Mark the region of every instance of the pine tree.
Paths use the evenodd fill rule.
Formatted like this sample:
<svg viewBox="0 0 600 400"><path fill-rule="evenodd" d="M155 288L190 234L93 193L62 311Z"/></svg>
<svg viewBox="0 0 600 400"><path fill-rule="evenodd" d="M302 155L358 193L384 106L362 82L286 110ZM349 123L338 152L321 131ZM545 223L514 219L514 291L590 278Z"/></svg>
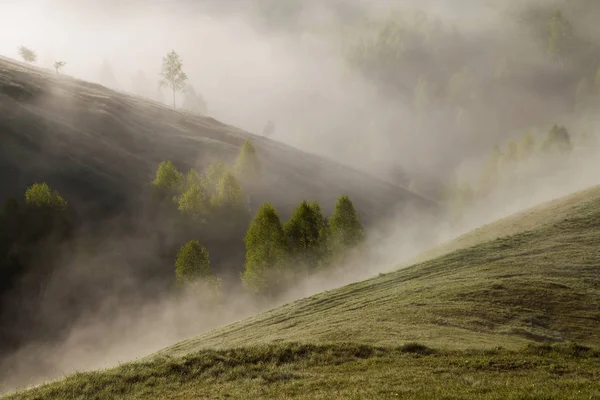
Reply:
<svg viewBox="0 0 600 400"><path fill-rule="evenodd" d="M290 252L294 262L303 264L310 268L316 268L323 262L325 255L327 243L327 222L321 211L319 204L316 202L309 204L304 200L297 208L284 226L284 230L290 247Z"/></svg>
<svg viewBox="0 0 600 400"><path fill-rule="evenodd" d="M203 186L206 190L207 184L207 182L205 178L201 175L194 169L192 168L187 174L185 183L185 187L186 189L192 186L197 185Z"/></svg>
<svg viewBox="0 0 600 400"><path fill-rule="evenodd" d="M224 174L230 170L225 163L221 162L216 162L209 165L206 172L206 176L208 188L209 193L214 194L216 192L219 182Z"/></svg>
<svg viewBox="0 0 600 400"><path fill-rule="evenodd" d="M207 193L204 185L198 183L194 183L189 186L179 199L178 206L179 211L190 217L204 221L210 210L210 205Z"/></svg>
<svg viewBox="0 0 600 400"><path fill-rule="evenodd" d="M26 204L38 208L52 209L62 211L66 210L67 206L67 202L55 190L53 193L48 184L44 182L42 183L36 183L27 189L25 194Z"/></svg>
<svg viewBox="0 0 600 400"><path fill-rule="evenodd" d="M242 190L235 176L231 172L226 171L219 180L216 191L211 200L211 204L216 208L229 212L243 210L245 210L245 203Z"/></svg>
<svg viewBox="0 0 600 400"><path fill-rule="evenodd" d="M319 227L319 238L314 249L316 256L318 267L323 267L328 265L331 261L332 252L331 247L331 233L328 219L324 214L318 202L315 201L308 204L311 209Z"/></svg>
<svg viewBox="0 0 600 400"><path fill-rule="evenodd" d="M542 150L547 152L557 150L562 153L566 153L572 151L572 146L570 136L566 128L562 126L554 125L552 129L549 132L542 146Z"/></svg>
<svg viewBox="0 0 600 400"><path fill-rule="evenodd" d="M285 272L287 268L288 250L285 233L276 209L268 202L260 208L250 225L244 239L246 247L246 255L245 270L242 276L242 280L245 286L256 293L268 294L270 297L282 288Z"/></svg>
<svg viewBox="0 0 600 400"><path fill-rule="evenodd" d="M362 243L365 239L365 233L362 225L354 208L353 204L348 196L344 195L339 198L336 205L330 221L331 236L333 248L335 253L343 253L347 250L355 247Z"/></svg>
<svg viewBox="0 0 600 400"><path fill-rule="evenodd" d="M210 266L209 254L205 247L195 240L191 240L181 247L177 255L175 263L175 267L176 276L178 281L185 284L196 283L203 280L209 280L214 279L214 275Z"/></svg>
<svg viewBox="0 0 600 400"><path fill-rule="evenodd" d="M251 185L257 182L261 174L261 164L256 150L252 143L248 140L246 140L243 145L238 156L235 167L236 175L242 184L247 185Z"/></svg>
<svg viewBox="0 0 600 400"><path fill-rule="evenodd" d="M171 198L177 194L182 190L183 182L183 174L177 170L171 161L163 161L158 166L155 179L152 183L156 193L163 199L167 199Z"/></svg>

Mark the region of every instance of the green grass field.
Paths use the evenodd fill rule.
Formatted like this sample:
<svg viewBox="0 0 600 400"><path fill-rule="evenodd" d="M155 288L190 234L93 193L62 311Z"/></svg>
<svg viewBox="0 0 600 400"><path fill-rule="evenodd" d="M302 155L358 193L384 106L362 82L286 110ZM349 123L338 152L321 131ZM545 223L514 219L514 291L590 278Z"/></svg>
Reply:
<svg viewBox="0 0 600 400"><path fill-rule="evenodd" d="M105 371L78 374L58 382L12 395L8 399L107 399L126 398L185 399L208 398L380 398L429 399L600 399L600 351L592 349L600 346L600 188L593 188L489 225L423 255L424 262L394 272L304 299L171 346L142 360Z"/></svg>

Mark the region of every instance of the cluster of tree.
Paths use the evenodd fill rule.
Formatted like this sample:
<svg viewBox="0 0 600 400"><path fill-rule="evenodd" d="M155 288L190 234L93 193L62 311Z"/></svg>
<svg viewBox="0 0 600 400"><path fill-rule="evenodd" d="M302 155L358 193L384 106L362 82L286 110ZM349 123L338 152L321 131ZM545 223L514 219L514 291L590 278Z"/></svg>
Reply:
<svg viewBox="0 0 600 400"><path fill-rule="evenodd" d="M243 284L256 293L273 294L287 285L288 279L297 273L306 274L336 262L342 262L349 251L363 242L365 235L363 227L348 196L341 196L330 219L326 218L317 202L301 202L289 220L283 224L276 209L269 203L262 205L250 223L249 218L248 196L260 180L262 173L261 162L255 148L250 141L246 141L241 149L234 166L219 162L210 164L202 175L192 168L185 176L169 161L162 162L158 167L153 185L154 195L158 203L179 213L186 223L195 227L190 233L198 237L209 231L210 238L220 235L219 231L225 230L225 236L233 242L243 226L244 233L245 255L245 270L242 275ZM209 253L202 240L193 239L180 248L176 260L176 278L180 285L215 289L221 282L215 277L210 265Z"/></svg>
<svg viewBox="0 0 600 400"><path fill-rule="evenodd" d="M504 30L500 39L477 43L461 34L461 28L422 13L390 12L384 17L372 17L359 24L346 26L343 31L344 55L351 72L375 84L378 94L412 106L413 112L402 121L406 134L428 135L433 143L440 142L451 136L458 142L469 143L467 147L472 154L444 151L438 162L444 170L455 167L466 156L472 156L486 150L495 142L504 140L506 132L513 132L557 116L558 112L570 113L573 105L580 111L592 112L600 106L600 54L596 38L587 34L591 29L584 25L583 7L572 3L561 5L561 10L555 9L556 5L539 3L515 6L515 22L510 30ZM568 99L560 105L549 101L550 97ZM478 54L477 64L486 68L474 68L472 54ZM396 133L392 127L386 138L394 140ZM600 10L600 6L587 3L587 8Z"/></svg>
<svg viewBox="0 0 600 400"><path fill-rule="evenodd" d="M573 149L572 137L564 126L554 125L538 143L531 132L527 132L517 141L509 140L503 149L496 144L481 167L480 173L474 186L466 181L459 182L455 176L452 182L447 186L445 194L444 201L454 220L460 219L465 212L475 201L482 200L509 184L528 179L521 166L529 162L535 161L544 164L557 162L570 154Z"/></svg>
<svg viewBox="0 0 600 400"><path fill-rule="evenodd" d="M343 196L338 199L333 215L329 219L324 215L318 202L309 203L304 201L298 206L289 220L283 224L275 207L269 203L262 205L251 222L244 238L246 250L245 270L241 277L243 284L254 293L266 295L270 297L289 286L291 279L299 275L305 276L318 270L343 261L365 238L365 232L352 203L348 196ZM181 284L215 288L219 281L215 276L210 266L209 253L198 241L192 240L181 247L175 263L177 279Z"/></svg>
<svg viewBox="0 0 600 400"><path fill-rule="evenodd" d="M244 195L243 186L250 191L259 182L262 170L261 163L255 148L251 142L247 140L243 145L233 168L222 162L216 162L209 165L204 174L200 174L194 169L190 169L186 176L178 170L171 161L160 162L156 172L156 177L152 183L156 197L160 202L174 204L182 215L199 223L205 224L217 220L223 223L246 220L248 212L247 206L248 197Z"/></svg>
<svg viewBox="0 0 600 400"><path fill-rule="evenodd" d="M15 301L10 310L4 308L0 301L0 327L3 327L2 318L5 312L19 313L30 306L43 301L46 286L49 278L53 273L55 258L60 244L72 235L72 224L68 212L68 204L57 192L52 190L46 183L35 183L25 191L24 201L19 201L13 198L8 199L0 212L0 300L6 301L5 293L11 292ZM31 318L31 315L21 315L21 321ZM26 281L21 280L27 275ZM0 329L1 337L4 330ZM9 323L5 328L10 329Z"/></svg>
<svg viewBox="0 0 600 400"><path fill-rule="evenodd" d="M20 46L17 50L19 55L25 62L30 63L35 63L37 60L37 54L34 50L24 46ZM66 65L66 61L54 61L53 66L58 76L61 69Z"/></svg>

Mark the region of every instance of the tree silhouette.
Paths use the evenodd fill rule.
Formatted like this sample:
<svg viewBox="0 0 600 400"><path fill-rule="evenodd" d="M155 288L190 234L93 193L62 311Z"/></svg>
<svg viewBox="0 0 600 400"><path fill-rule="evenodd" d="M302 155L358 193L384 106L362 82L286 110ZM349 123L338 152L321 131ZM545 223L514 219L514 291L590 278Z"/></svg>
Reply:
<svg viewBox="0 0 600 400"><path fill-rule="evenodd" d="M37 59L37 55L35 51L31 49L24 46L20 46L18 49L19 56L26 62L29 63L35 63Z"/></svg>
<svg viewBox="0 0 600 400"><path fill-rule="evenodd" d="M173 107L176 108L176 92L181 92L186 88L187 76L183 69L182 61L177 53L173 50L163 58L162 70L160 74L162 78L159 82L162 87L171 87L173 94Z"/></svg>
<svg viewBox="0 0 600 400"><path fill-rule="evenodd" d="M54 67L57 75L59 74L59 70L66 65L66 62L62 61L57 61L55 62L54 63Z"/></svg>

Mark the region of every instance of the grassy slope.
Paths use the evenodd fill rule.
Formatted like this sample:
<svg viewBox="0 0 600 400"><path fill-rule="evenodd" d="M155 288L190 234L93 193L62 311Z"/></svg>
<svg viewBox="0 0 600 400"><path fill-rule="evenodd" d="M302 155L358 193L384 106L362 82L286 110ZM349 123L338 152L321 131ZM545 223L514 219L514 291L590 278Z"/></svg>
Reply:
<svg viewBox="0 0 600 400"><path fill-rule="evenodd" d="M274 141L245 132L212 119L174 110L161 104L110 90L102 86L66 77L0 57L0 201L8 195L21 195L25 186L39 180L46 180L74 204L94 202L93 206L115 207L123 202L134 201L152 178L159 161L171 159L180 169L201 168L216 160L233 161L245 139L253 139L264 165L266 189L262 197L252 200L255 206L264 201L272 201L284 215L302 199L320 200L326 210L331 211L337 196L345 193L351 196L366 220L375 219L398 203L408 203L430 207L436 204L406 190L368 176L320 157L314 156Z"/></svg>
<svg viewBox="0 0 600 400"><path fill-rule="evenodd" d="M501 345L508 347L520 346L531 340L546 341L576 341L600 346L600 203L600 188L595 188L525 212L520 226L518 216L506 219L476 231L480 233L459 238L457 244L447 244L447 248L484 242L399 271L301 300L183 342L163 350L162 354L182 355L209 347L219 348L282 341L296 341L313 343L352 342L378 345L397 345L415 340L430 346L460 349Z"/></svg>
<svg viewBox="0 0 600 400"><path fill-rule="evenodd" d="M10 400L42 399L55 400L88 399L246 399L250 398L279 399L297 398L302 399L457 399L538 400L592 399L600 397L600 351L574 346L535 346L516 352L505 350L481 351L432 351L419 345L409 345L397 348L380 348L363 345L316 345L282 344L216 351L209 350L181 358L163 358L144 363L129 364L106 371L76 374L65 380L8 396Z"/></svg>
<svg viewBox="0 0 600 400"><path fill-rule="evenodd" d="M597 346L600 341L600 187L537 208L525 214L521 230L513 217L479 230L492 237L507 232L512 235L474 245L400 271L308 298L175 345L143 360L105 371L77 374L65 380L15 394L10 399L148 398L167 399L218 398L327 398L484 399L587 399L600 397L600 352L569 345L531 345L531 341L575 341ZM414 340L441 349L431 352L421 346L405 344Z"/></svg>

